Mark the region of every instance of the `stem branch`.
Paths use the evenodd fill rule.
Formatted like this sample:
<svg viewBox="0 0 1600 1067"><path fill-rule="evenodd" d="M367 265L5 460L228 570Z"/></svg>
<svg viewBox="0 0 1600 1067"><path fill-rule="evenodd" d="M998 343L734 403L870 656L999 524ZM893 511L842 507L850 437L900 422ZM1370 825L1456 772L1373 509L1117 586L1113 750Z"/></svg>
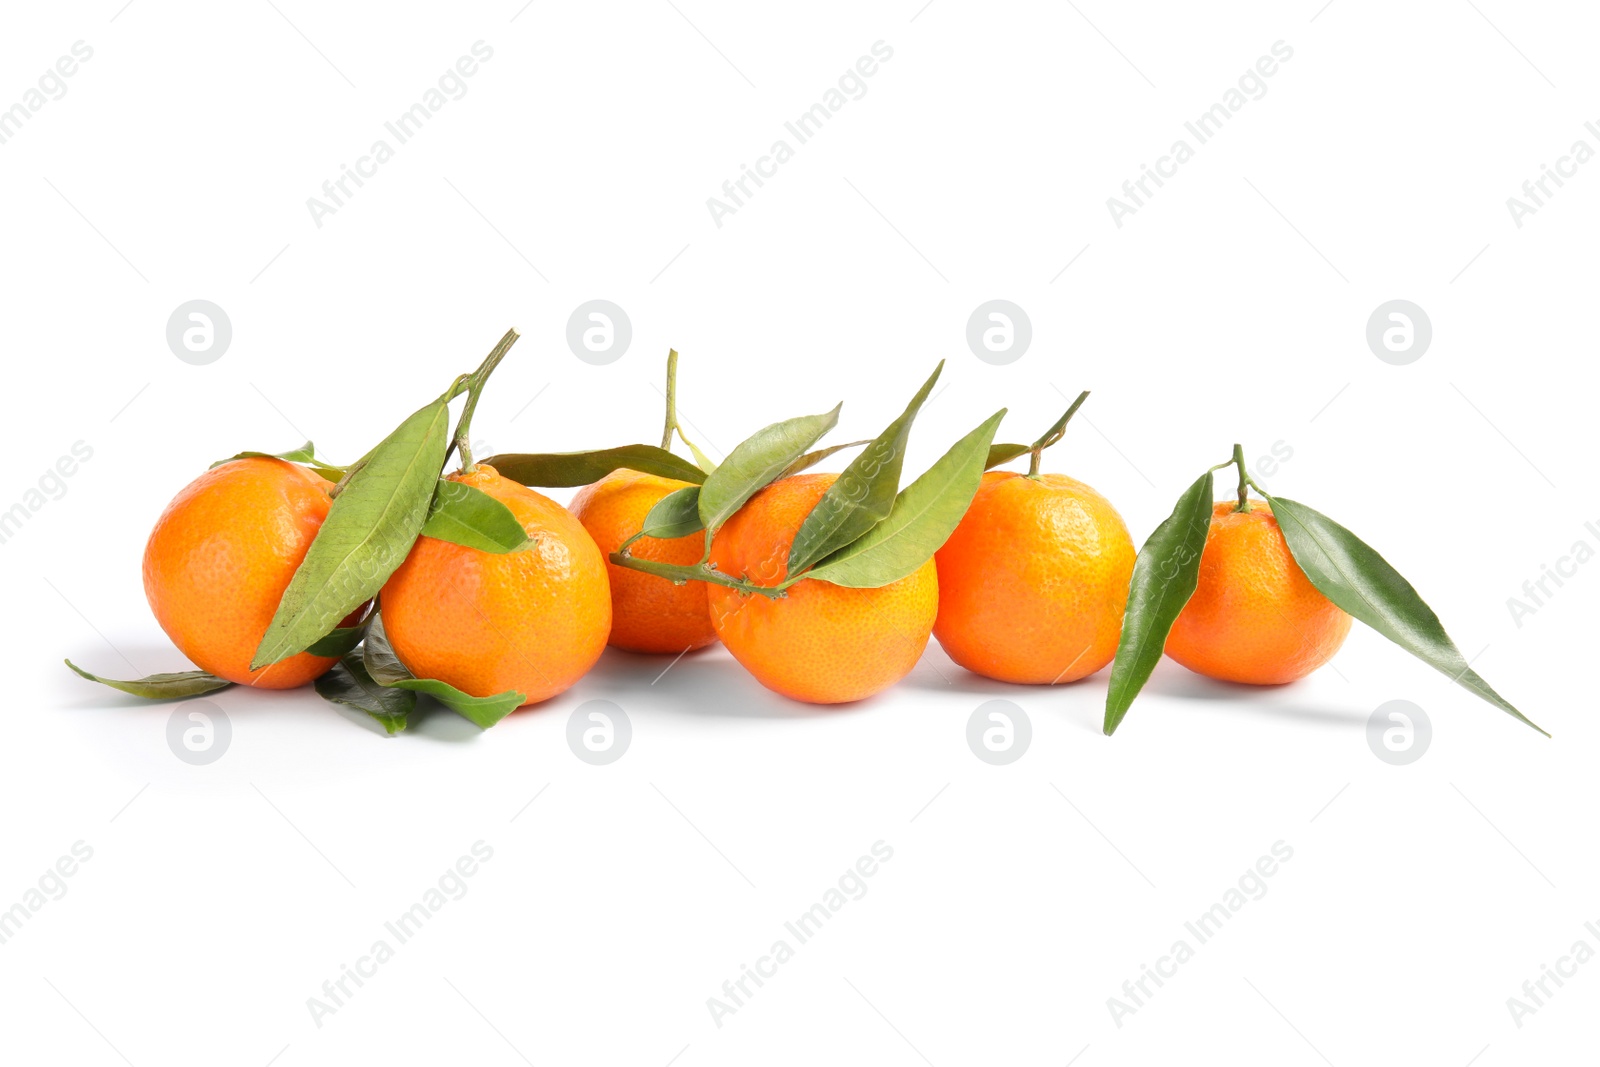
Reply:
<svg viewBox="0 0 1600 1067"><path fill-rule="evenodd" d="M457 425L455 436L455 448L459 452L463 473L469 473L475 468L470 445L470 427L475 408L489 377L521 335L513 328L503 336L476 371L466 379L466 390L467 398ZM457 396L460 383L458 379Z"/></svg>
<svg viewBox="0 0 1600 1067"><path fill-rule="evenodd" d="M686 581L702 581L727 587L749 594L757 594L776 599L786 595L782 588L763 586L744 580L734 578L717 570L706 563L691 565L672 564L635 557L624 551L609 554L610 563L657 576L678 583Z"/></svg>

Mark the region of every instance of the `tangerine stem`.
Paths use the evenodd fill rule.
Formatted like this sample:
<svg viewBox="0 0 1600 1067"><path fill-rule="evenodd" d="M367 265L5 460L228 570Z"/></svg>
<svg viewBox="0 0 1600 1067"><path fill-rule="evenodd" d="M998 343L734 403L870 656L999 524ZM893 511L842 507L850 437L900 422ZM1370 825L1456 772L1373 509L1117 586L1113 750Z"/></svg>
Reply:
<svg viewBox="0 0 1600 1067"><path fill-rule="evenodd" d="M462 473L470 473L475 467L470 446L470 425L476 406L489 377L519 338L516 329L509 329L494 347L479 367L468 379L466 388L467 398L457 425L455 435L455 446L460 456Z"/></svg>
<svg viewBox="0 0 1600 1067"><path fill-rule="evenodd" d="M669 349L666 382L666 412L661 444L662 450L670 450L674 432L677 428L676 409L676 378L678 355L675 349Z"/></svg>
<svg viewBox="0 0 1600 1067"><path fill-rule="evenodd" d="M1065 430L1071 419L1090 395L1088 390L1083 390L1062 416L1046 432L1030 446L1030 465L1027 477L1037 480L1040 476L1040 469L1043 451L1057 443L1064 437Z"/></svg>
<svg viewBox="0 0 1600 1067"><path fill-rule="evenodd" d="M1235 510L1236 513L1247 513L1251 511L1248 500L1247 489L1252 483L1247 472L1244 459L1242 444L1236 442L1233 447L1232 465L1236 466L1239 476L1237 492L1238 500Z"/></svg>
<svg viewBox="0 0 1600 1067"><path fill-rule="evenodd" d="M611 553L608 558L614 564L657 576L677 583L687 581L702 581L738 590L747 594L758 594L775 599L786 596L784 589L757 585L745 580L733 578L706 564L680 565L642 559L621 551Z"/></svg>

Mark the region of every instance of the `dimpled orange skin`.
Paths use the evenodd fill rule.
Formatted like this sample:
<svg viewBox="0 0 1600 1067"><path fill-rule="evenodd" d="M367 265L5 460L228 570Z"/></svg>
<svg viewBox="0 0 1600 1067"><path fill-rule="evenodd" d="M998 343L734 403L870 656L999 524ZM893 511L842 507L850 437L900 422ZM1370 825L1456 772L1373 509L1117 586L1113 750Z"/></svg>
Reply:
<svg viewBox="0 0 1600 1067"><path fill-rule="evenodd" d="M249 664L293 575L329 511L331 484L304 467L277 459L251 458L226 462L206 472L178 493L158 520L147 543L143 560L143 579L148 602L159 624L181 651L201 669L233 682L269 689L297 688L326 672L337 660L301 653L253 672Z"/></svg>
<svg viewBox="0 0 1600 1067"><path fill-rule="evenodd" d="M1351 618L1316 590L1292 556L1268 504L1251 500L1249 512L1237 512L1235 500L1215 503L1212 521L1200 563L1198 586L1170 632L1165 648L1167 655L1190 670L1218 680L1261 685L1285 684L1303 677L1332 659L1350 630Z"/></svg>
<svg viewBox="0 0 1600 1067"><path fill-rule="evenodd" d="M1043 474L1037 480L1015 472L988 471L964 518L936 556L939 580L939 610L934 632L944 650L957 664L980 675L1011 683L1048 684L1075 681L1102 669L1115 655L1136 553L1124 522L1111 504L1095 490L1065 475Z"/></svg>
<svg viewBox="0 0 1600 1067"><path fill-rule="evenodd" d="M379 599L385 631L399 660L417 676L442 681L479 698L513 690L524 694L524 706L543 701L567 689L590 669L605 647L611 623L611 604L604 559L592 538L569 512L559 504L479 464L470 473L450 475L450 479L478 488L506 505L537 545L511 553L495 554L423 536L382 589Z"/></svg>
<svg viewBox="0 0 1600 1067"><path fill-rule="evenodd" d="M877 589L844 588L818 580L803 580L788 589L785 599L773 599L716 585L708 586L711 616L718 635L736 659L766 687L798 701L827 704L860 700L889 687L912 670L927 645L938 606L938 579L931 559L911 575ZM787 577L787 555L799 525L838 475L824 472L784 478L761 490L715 534L711 559L722 572L763 585L773 585Z"/></svg>
<svg viewBox="0 0 1600 1067"><path fill-rule="evenodd" d="M620 468L578 492L569 506L607 558L613 615L609 645L632 652L680 654L716 642L716 635L710 620L706 584L695 580L680 586L659 577L609 563L609 555L642 528L646 515L661 498L691 483ZM699 533L672 539L641 538L630 547L630 555L643 559L682 565L698 564L704 553L704 535Z"/></svg>

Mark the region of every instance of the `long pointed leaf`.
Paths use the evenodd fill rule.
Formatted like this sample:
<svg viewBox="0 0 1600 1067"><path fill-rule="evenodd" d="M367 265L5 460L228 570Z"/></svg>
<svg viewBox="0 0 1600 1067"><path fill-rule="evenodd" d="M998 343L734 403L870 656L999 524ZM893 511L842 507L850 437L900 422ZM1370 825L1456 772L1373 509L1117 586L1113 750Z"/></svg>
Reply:
<svg viewBox="0 0 1600 1067"><path fill-rule="evenodd" d="M1006 410L1002 409L956 443L925 472L898 495L889 516L853 542L822 560L806 574L808 578L848 587L873 588L885 585L911 574L933 557L963 518L980 485L989 446Z"/></svg>
<svg viewBox="0 0 1600 1067"><path fill-rule="evenodd" d="M1118 646L1109 681L1103 728L1105 735L1113 734L1159 661L1172 626L1197 587L1200 561L1210 526L1212 511L1212 474L1209 470L1182 493L1170 516L1159 525L1140 550L1134 568Z"/></svg>
<svg viewBox="0 0 1600 1067"><path fill-rule="evenodd" d="M992 445L986 460L985 470L991 469L1018 457L1028 454L1031 450L1030 446L1016 443L1002 443Z"/></svg>
<svg viewBox="0 0 1600 1067"><path fill-rule="evenodd" d="M703 529L698 510L698 503L701 486L687 486L663 496L646 515L641 532L647 536L660 539L668 539L687 536Z"/></svg>
<svg viewBox="0 0 1600 1067"><path fill-rule="evenodd" d="M303 650L334 629L346 615L373 596L406 558L424 523L448 445L448 393L412 414L366 456L364 463L350 476L289 584L252 660L252 669L280 661Z"/></svg>
<svg viewBox="0 0 1600 1067"><path fill-rule="evenodd" d="M1315 587L1337 606L1489 703L1538 731L1549 735L1490 687L1469 665L1434 613L1404 578L1374 550L1347 529L1308 506L1282 497L1271 497L1272 510L1292 554Z"/></svg>
<svg viewBox="0 0 1600 1067"><path fill-rule="evenodd" d="M526 549L531 542L523 526L505 504L476 487L457 481L443 479L438 482L426 521L421 530L422 535L491 553L502 554Z"/></svg>
<svg viewBox="0 0 1600 1067"><path fill-rule="evenodd" d="M211 464L212 468L234 460L250 458L275 458L307 466L327 481L338 482L346 472L346 468L331 464L317 458L313 442L308 440L299 448L279 453L270 453L258 451L245 451Z"/></svg>
<svg viewBox="0 0 1600 1067"><path fill-rule="evenodd" d="M944 364L942 360L899 416L890 423L874 441L841 472L803 520L792 542L787 564L787 574L796 575L823 557L855 541L889 515L896 502L902 467L913 421L941 374Z"/></svg>
<svg viewBox="0 0 1600 1067"><path fill-rule="evenodd" d="M155 674L136 680L116 680L95 675L80 668L69 660L65 660L66 665L79 676L134 696L156 700L175 700L204 694L228 687L234 683L202 671L195 671Z"/></svg>
<svg viewBox="0 0 1600 1067"><path fill-rule="evenodd" d="M704 483L699 498L699 512L704 527L714 531L740 508L751 496L774 480L836 424L841 405L824 414L798 417L767 426L736 446Z"/></svg>
<svg viewBox="0 0 1600 1067"><path fill-rule="evenodd" d="M329 671L315 680L316 691L326 700L360 709L380 723L391 736L405 729L418 700L415 693L404 689L386 687L376 682L367 671L361 653L350 653Z"/></svg>
<svg viewBox="0 0 1600 1067"><path fill-rule="evenodd" d="M524 702L524 693L508 691L487 697L472 696L442 681L415 677L395 654L383 629L381 614L372 619L363 648L363 665L370 677L381 686L424 693L436 699L483 729L493 726Z"/></svg>
<svg viewBox="0 0 1600 1067"><path fill-rule="evenodd" d="M623 468L697 484L706 480L706 473L691 463L666 450L653 445L635 444L596 450L563 453L501 454L482 461L506 477L530 487L551 488L567 488L587 485L618 469Z"/></svg>

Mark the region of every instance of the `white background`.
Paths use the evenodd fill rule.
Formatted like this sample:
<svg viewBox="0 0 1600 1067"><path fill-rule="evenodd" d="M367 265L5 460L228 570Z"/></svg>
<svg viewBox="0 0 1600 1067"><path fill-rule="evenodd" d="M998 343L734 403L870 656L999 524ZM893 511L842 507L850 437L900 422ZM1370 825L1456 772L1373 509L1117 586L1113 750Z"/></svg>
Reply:
<svg viewBox="0 0 1600 1067"><path fill-rule="evenodd" d="M1574 1063L1591 1057L1600 963L1586 965L1518 1029L1505 1003L1600 921L1591 689L1598 565L1587 564L1519 627L1505 602L1594 531L1592 306L1600 164L1584 168L1519 229L1505 203L1598 119L1594 16L1581 5L1468 2L1195 5L815 3L780 11L708 0L357 5L111 1L11 10L0 41L0 106L10 106L79 39L95 54L0 151L9 450L0 509L11 507L80 439L94 455L1 549L11 696L0 760L0 909L18 901L77 840L94 855L0 952L1 1047L8 1061L155 1064L400 1062L706 1064ZM715 456L764 423L845 402L839 441L876 433L941 357L948 387L920 416L907 475L1002 404L1005 439L1032 439L1085 387L1095 394L1047 463L1101 489L1141 543L1190 480L1241 440L1254 458L1281 441L1294 456L1266 483L1351 525L1414 581L1485 676L1555 736L1544 740L1358 625L1332 667L1282 690L1225 688L1164 662L1114 740L1099 735L1106 673L1062 689L1009 687L965 674L936 649L891 693L837 710L794 706L763 690L720 649L677 663L611 653L569 692L484 734L440 710L395 740L312 693L216 693L234 734L222 760L194 768L167 749L168 707L121 699L67 674L63 655L112 676L184 668L146 609L138 570L146 532L168 499L216 458L303 441L348 462L515 327L525 333L478 411L480 451L563 450L656 439L664 352L682 351L681 408ZM319 1028L306 1004L479 839L494 849L468 888ZM1294 58L1137 214L1114 226L1105 203L1281 39ZM895 854L823 931L719 1029L705 1006L879 839ZM481 39L494 58L344 206L317 228L305 205ZM1117 1027L1106 1005L1280 839L1294 858L1143 1007ZM705 205L881 39L894 57L720 229ZM613 766L588 767L564 743L571 710L600 697L627 709L633 747ZM592 367L566 349L566 317L592 297L624 306L635 335L623 359ZM1033 746L1011 767L986 766L966 748L967 717L995 696L1026 709ZM1396 297L1427 309L1435 340L1417 363L1388 366L1365 345L1368 314ZM1366 718L1391 698L1423 706L1435 738L1419 763L1393 768L1367 749ZM998 297L1031 315L1033 346L1006 367L980 362L963 339L971 310ZM220 361L191 367L166 347L167 316L196 297L226 309L235 337Z"/></svg>

